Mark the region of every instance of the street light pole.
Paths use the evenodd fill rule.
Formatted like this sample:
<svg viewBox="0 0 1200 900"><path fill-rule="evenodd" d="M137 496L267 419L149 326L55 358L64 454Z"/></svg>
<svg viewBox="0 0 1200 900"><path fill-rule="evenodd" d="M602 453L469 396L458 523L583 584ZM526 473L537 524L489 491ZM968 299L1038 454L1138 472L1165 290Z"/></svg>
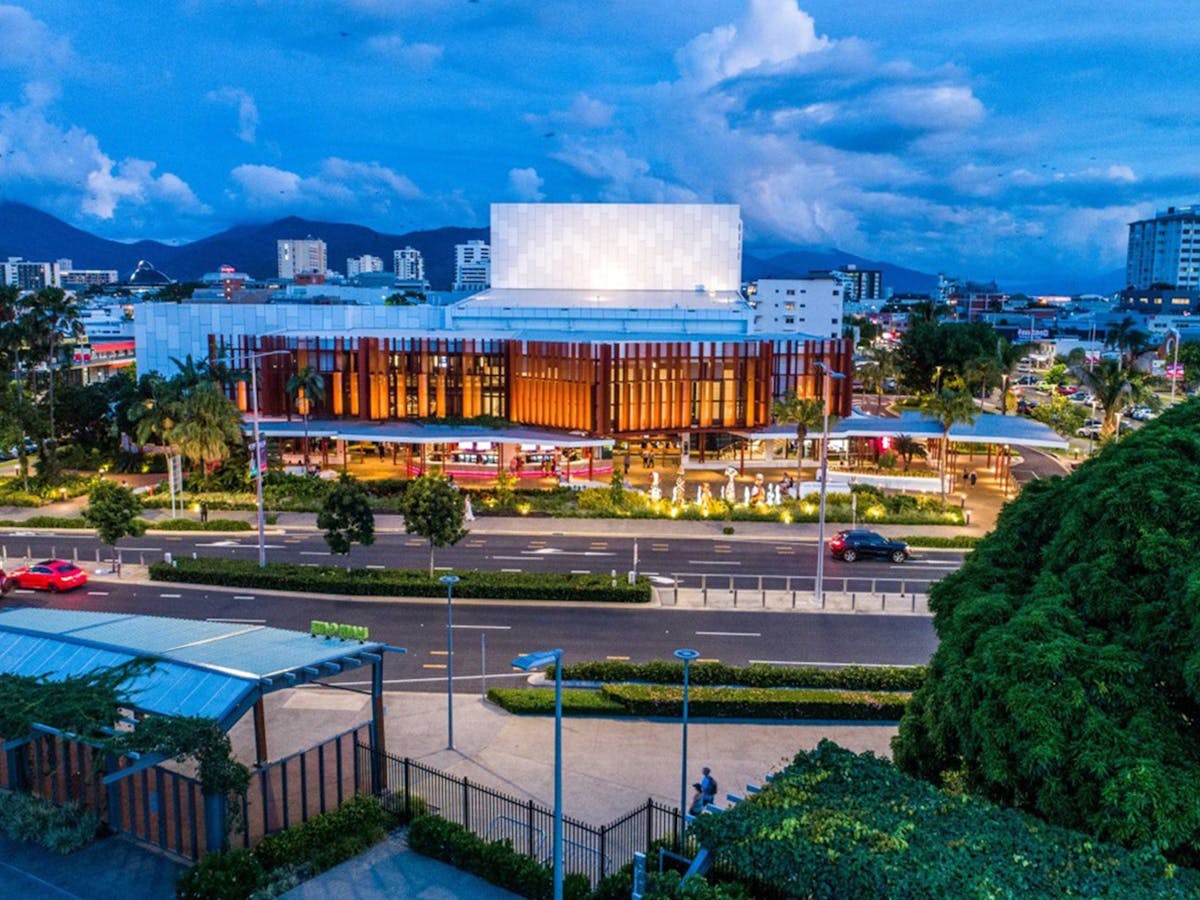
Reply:
<svg viewBox="0 0 1200 900"><path fill-rule="evenodd" d="M1173 328L1169 330L1173 337L1174 345L1174 357L1170 381L1171 385L1170 399L1172 404L1174 404L1176 395L1176 387L1178 379L1178 362L1180 338L1180 334L1177 328Z"/></svg>
<svg viewBox="0 0 1200 900"><path fill-rule="evenodd" d="M562 648L522 655L513 660L511 665L524 671L543 668L548 665L555 665L555 738L553 855L553 900L563 900L563 822L562 797Z"/></svg>
<svg viewBox="0 0 1200 900"><path fill-rule="evenodd" d="M674 651L674 656L683 662L683 697L682 720L681 776L680 801L680 847L682 847L684 829L683 824L686 820L687 808L686 802L687 792L688 728L689 694L689 673L690 663L701 655L695 649L681 648Z"/></svg>
<svg viewBox="0 0 1200 900"><path fill-rule="evenodd" d="M815 597L818 605L822 604L824 567L824 537L825 525L828 463L829 421L829 410L832 399L832 383L834 379L845 377L843 373L833 371L824 362L817 362L816 366L825 373L824 383L822 443L820 461L820 484L818 530L817 563L815 585Z"/></svg>
<svg viewBox="0 0 1200 900"><path fill-rule="evenodd" d="M254 464L256 475L256 497L258 544L258 560L260 568L264 568L266 564L265 541L265 523L263 489L263 466L265 454L260 455L259 407L257 385L257 364L259 360L268 356L286 354L290 356L291 351L282 349L248 354L251 372L251 394Z"/></svg>
<svg viewBox="0 0 1200 900"><path fill-rule="evenodd" d="M447 707L448 721L448 749L454 750L453 729L453 633L452 610L452 596L453 586L460 581L459 576L451 575L445 575L438 580L446 586L447 594L447 670L448 674L447 685L448 703Z"/></svg>

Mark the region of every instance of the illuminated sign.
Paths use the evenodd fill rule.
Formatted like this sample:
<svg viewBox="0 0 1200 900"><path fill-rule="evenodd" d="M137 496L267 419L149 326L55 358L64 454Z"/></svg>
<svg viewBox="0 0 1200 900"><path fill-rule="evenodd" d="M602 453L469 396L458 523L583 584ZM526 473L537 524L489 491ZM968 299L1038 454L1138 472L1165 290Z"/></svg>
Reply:
<svg viewBox="0 0 1200 900"><path fill-rule="evenodd" d="M364 643L369 637L369 627L317 620L312 620L310 626L310 634L315 637L337 638L344 640L356 640Z"/></svg>

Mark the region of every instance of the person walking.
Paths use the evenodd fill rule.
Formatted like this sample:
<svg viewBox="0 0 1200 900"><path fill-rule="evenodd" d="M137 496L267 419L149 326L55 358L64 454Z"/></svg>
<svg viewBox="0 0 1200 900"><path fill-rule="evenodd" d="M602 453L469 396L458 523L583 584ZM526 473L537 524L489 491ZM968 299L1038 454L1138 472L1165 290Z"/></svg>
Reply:
<svg viewBox="0 0 1200 900"><path fill-rule="evenodd" d="M202 500L199 505L200 519L201 524L206 524L208 521L208 506L206 502Z"/></svg>
<svg viewBox="0 0 1200 900"><path fill-rule="evenodd" d="M695 791L690 811L691 815L697 815L709 804L714 802L718 789L717 781L711 774L710 767L702 767L702 777L700 781L692 785Z"/></svg>

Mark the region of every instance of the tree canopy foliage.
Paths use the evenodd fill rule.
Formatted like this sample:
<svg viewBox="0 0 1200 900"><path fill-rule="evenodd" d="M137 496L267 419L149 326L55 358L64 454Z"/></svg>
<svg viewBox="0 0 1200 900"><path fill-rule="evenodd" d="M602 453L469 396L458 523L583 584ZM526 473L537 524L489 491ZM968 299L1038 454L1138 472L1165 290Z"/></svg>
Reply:
<svg viewBox="0 0 1200 900"><path fill-rule="evenodd" d="M1069 478L1034 482L1003 510L994 531L982 541L960 569L933 586L930 601L940 642L925 685L914 695L893 746L899 765L928 779L961 778L970 792L1130 846L1156 846L1173 859L1193 866L1200 861L1200 667L1200 573L1195 564L1195 536L1200 517L1200 400L1180 405L1084 464Z"/></svg>
<svg viewBox="0 0 1200 900"><path fill-rule="evenodd" d="M917 318L911 320L897 350L897 367L902 381L911 392L937 391L947 379L960 378L969 386L979 381L977 361L983 359L994 359L1002 340L992 325L985 323L938 322L935 318ZM999 377L999 373L994 371L990 376L995 382Z"/></svg>
<svg viewBox="0 0 1200 900"><path fill-rule="evenodd" d="M814 752L801 753L760 792L719 815L700 815L690 828L702 845L715 851L723 873L746 880L756 897L793 897L847 900L887 897L1190 897L1200 888L1199 873L1171 866L1156 850L1131 852L1071 830L1045 825L1033 817L974 798L947 794L870 754L858 755L823 740Z"/></svg>
<svg viewBox="0 0 1200 900"><path fill-rule="evenodd" d="M468 533L462 526L465 514L465 503L462 495L450 480L441 476L427 475L413 480L409 485L402 500L402 509L406 533L417 534L429 540L429 576L433 577L434 565L434 548L454 545Z"/></svg>
<svg viewBox="0 0 1200 900"><path fill-rule="evenodd" d="M344 475L328 494L317 518L317 526L324 531L324 536L331 553L343 555L349 554L354 542L366 546L374 543L374 517L366 490L358 483Z"/></svg>

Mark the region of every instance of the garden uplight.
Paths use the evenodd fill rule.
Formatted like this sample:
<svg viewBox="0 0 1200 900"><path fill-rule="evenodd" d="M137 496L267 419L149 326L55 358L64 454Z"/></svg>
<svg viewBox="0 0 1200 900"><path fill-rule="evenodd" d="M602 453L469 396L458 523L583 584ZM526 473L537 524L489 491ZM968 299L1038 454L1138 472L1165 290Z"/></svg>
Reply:
<svg viewBox="0 0 1200 900"><path fill-rule="evenodd" d="M882 518L886 513L885 507L879 504L874 504L866 510L867 517L874 519Z"/></svg>

